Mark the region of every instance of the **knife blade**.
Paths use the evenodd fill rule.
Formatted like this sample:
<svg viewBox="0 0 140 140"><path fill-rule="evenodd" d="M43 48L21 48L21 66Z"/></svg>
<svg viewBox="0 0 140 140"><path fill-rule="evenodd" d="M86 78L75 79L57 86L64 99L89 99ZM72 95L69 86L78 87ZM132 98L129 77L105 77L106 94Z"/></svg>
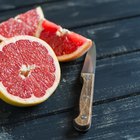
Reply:
<svg viewBox="0 0 140 140"><path fill-rule="evenodd" d="M81 131L86 131L90 128L91 124L92 114L92 105L93 99L94 83L95 76L96 60L96 48L94 42L93 45L87 53L85 59L81 73L81 76L83 80L83 86L81 92L79 104L79 114L74 120L74 126L76 130Z"/></svg>

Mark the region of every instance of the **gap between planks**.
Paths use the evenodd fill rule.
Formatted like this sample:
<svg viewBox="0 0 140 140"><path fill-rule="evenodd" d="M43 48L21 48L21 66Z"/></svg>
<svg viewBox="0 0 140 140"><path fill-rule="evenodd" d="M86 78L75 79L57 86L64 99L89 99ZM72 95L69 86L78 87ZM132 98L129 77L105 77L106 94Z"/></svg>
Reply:
<svg viewBox="0 0 140 140"><path fill-rule="evenodd" d="M71 108L67 108L62 110L61 109L56 111L53 111L48 113L42 114L35 116L33 116L26 118L21 119L20 121L14 122L14 124L18 124L26 121L30 121L33 120L47 117L52 116L59 114L61 114L74 111L75 113L74 109L75 111L75 107L69 107ZM140 96L140 92L135 92L137 93L133 93L126 95L117 97L105 99L106 100L102 100L94 102L93 103L93 107L92 111L94 108L94 106L97 106L109 103L123 100L131 97ZM5 124L1 124L1 126L6 126L13 125L13 123L3 123Z"/></svg>
<svg viewBox="0 0 140 140"><path fill-rule="evenodd" d="M98 21L94 23L84 24L86 25L78 25L80 26L76 25L78 26L72 26L68 29L72 30L86 27L91 26L104 24L113 23L119 21L127 20L135 18L139 18L140 16L140 14L136 14L138 15L126 16L122 17L118 17L113 19L100 21L98 23Z"/></svg>
<svg viewBox="0 0 140 140"><path fill-rule="evenodd" d="M97 60L100 60L108 58L112 58L113 56L113 58L119 56L125 55L137 52L140 52L140 49L136 49L134 50L126 51L115 53L110 54L103 56L101 56L97 57Z"/></svg>
<svg viewBox="0 0 140 140"><path fill-rule="evenodd" d="M5 12L13 10L13 11L16 10L23 8L33 7L31 6L35 7L34 6L38 7L36 6L41 6L48 3L55 3L59 1L57 0L46 0L45 2L45 0L41 2L32 3L27 5L25 4L26 5L15 6L14 8L4 9L0 10L0 12ZM59 0L60 2L63 1L67 1L65 0Z"/></svg>

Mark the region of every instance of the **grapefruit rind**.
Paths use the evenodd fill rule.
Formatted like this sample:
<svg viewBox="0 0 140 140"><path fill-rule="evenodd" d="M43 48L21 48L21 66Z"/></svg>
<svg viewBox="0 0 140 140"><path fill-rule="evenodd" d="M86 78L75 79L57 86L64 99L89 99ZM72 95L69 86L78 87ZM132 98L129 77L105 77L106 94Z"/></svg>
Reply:
<svg viewBox="0 0 140 140"><path fill-rule="evenodd" d="M87 39L87 41L75 51L72 53L60 56L57 56L58 61L61 62L65 62L74 60L82 56L83 55L89 50L93 43L91 40Z"/></svg>
<svg viewBox="0 0 140 140"><path fill-rule="evenodd" d="M35 37L27 36L28 35L24 36L26 35L22 36L18 36L10 38L6 40L1 43L0 51L2 51L2 48L6 45L10 43L13 43L19 40L26 40L26 39L31 41L35 41L40 43L45 47L47 48L48 52L53 58L54 60L54 64L56 68L55 74L55 78L56 78L52 86L48 90L47 88L46 94L42 97L38 98L33 95L35 94L32 94L32 97L27 99L23 99L21 98L8 93L6 89L3 85L1 81L0 84L0 98L6 102L13 105L18 106L32 106L43 102L49 98L53 93L57 87L60 81L60 68L58 60L52 49L47 43L42 40Z"/></svg>
<svg viewBox="0 0 140 140"><path fill-rule="evenodd" d="M74 60L80 57L87 52L92 45L92 40L88 39L85 37L62 27L61 26L54 23L45 19L44 20L42 24L43 29L39 36L41 39L46 41L53 49L56 54L59 61L60 62L65 62ZM54 36L55 39L55 36L59 39L63 38L64 35L65 37L63 41L65 42L66 49L71 49L71 47L69 47L69 44L75 44L76 49L71 52L67 53L67 51L65 54L65 48L63 53L62 51L62 54L58 55L57 52L58 49L60 44L61 43L57 44L54 42L53 41L51 45L51 42L47 40L49 39L47 38ZM67 40L71 40L70 43L68 42L67 41ZM76 42L81 42L78 44L76 44ZM75 38L76 38L76 40L72 40ZM50 34L52 33L52 36ZM62 42L61 42L62 44L64 43ZM46 36L45 34L46 32Z"/></svg>
<svg viewBox="0 0 140 140"><path fill-rule="evenodd" d="M44 19L44 16L42 8L39 6L36 8L38 14L40 18L40 19Z"/></svg>
<svg viewBox="0 0 140 140"><path fill-rule="evenodd" d="M40 35L44 28L42 27L43 19L41 19L38 25L36 32L34 36L38 38L39 38Z"/></svg>
<svg viewBox="0 0 140 140"><path fill-rule="evenodd" d="M36 37L40 38L39 37L39 36L42 30L43 30L42 25L43 19L44 21L44 16L42 8L40 6L36 8L36 10L40 18L39 24L36 31L35 36Z"/></svg>

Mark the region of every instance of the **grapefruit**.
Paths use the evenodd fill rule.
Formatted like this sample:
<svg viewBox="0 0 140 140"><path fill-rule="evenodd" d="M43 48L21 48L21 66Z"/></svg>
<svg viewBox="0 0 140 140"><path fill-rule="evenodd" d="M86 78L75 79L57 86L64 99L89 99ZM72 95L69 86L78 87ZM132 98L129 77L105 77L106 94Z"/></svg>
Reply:
<svg viewBox="0 0 140 140"><path fill-rule="evenodd" d="M40 32L38 31L42 30L39 28L41 28L42 20L44 17L43 13L40 7L37 7L37 8L30 10L24 13L19 15L14 18L10 18L9 20L5 21L0 24L0 40L2 41L6 39L7 38L13 37L19 35L24 35L39 36Z"/></svg>
<svg viewBox="0 0 140 140"><path fill-rule="evenodd" d="M39 36L41 30L42 30L41 26L43 18L44 20L44 15L42 10L41 7L37 7L37 8L30 10L15 17L15 19L24 23L29 26L29 27L33 30L31 31L35 33L32 35L36 36Z"/></svg>
<svg viewBox="0 0 140 140"><path fill-rule="evenodd" d="M30 106L38 104L46 100L54 92L58 85L60 80L60 67L56 56L51 48L47 43L42 40L35 37L28 36L22 35L24 36L18 36L11 38L8 39L4 41L0 44L0 98L7 102L7 103L18 106Z"/></svg>
<svg viewBox="0 0 140 140"><path fill-rule="evenodd" d="M16 21L14 18L10 18L10 19L0 24L0 41L2 41L8 38L18 35L33 35L33 33L29 26L28 26L24 23Z"/></svg>
<svg viewBox="0 0 140 140"><path fill-rule="evenodd" d="M41 8L39 7L36 8L21 14L4 22L0 24L0 40L2 41L8 38L13 37L19 35L28 35L37 37L43 40L49 44L55 53L59 61L63 62L68 61L70 61L80 57L81 56L85 53L86 53L88 49L92 46L92 41L89 39L78 34L63 28L60 26L52 22L45 19Z"/></svg>
<svg viewBox="0 0 140 140"><path fill-rule="evenodd" d="M51 46L55 53L59 61L68 61L73 60L80 57L81 56L85 53L86 53L88 49L92 46L92 42L91 40L76 33L75 33L63 28L60 26L47 20L44 20L42 23L42 27L43 29L41 33L39 38L40 38L46 42Z"/></svg>

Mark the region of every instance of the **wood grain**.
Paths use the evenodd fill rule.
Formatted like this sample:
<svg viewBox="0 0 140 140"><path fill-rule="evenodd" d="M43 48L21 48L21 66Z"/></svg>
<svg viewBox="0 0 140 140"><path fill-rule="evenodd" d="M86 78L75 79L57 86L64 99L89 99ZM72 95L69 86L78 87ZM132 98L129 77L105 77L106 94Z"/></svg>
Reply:
<svg viewBox="0 0 140 140"><path fill-rule="evenodd" d="M140 88L140 54L138 51L137 53L127 54L129 55L120 56L112 58L108 58L101 60L97 61L96 73L95 82L95 87L94 102L96 103L101 102L106 102L106 100L108 100L112 101L117 99L117 98L139 94ZM82 66L81 62L80 63L76 65L66 66L65 67L63 63L62 72L62 78L59 86L54 94L47 101L40 105L35 107L29 108L25 108L23 109L10 106L3 102L0 102L0 124L2 125L7 124L14 123L37 118L43 116L47 116L63 112L77 106L78 108L78 103L81 90L82 86L80 80L80 73ZM64 90L65 88L65 92L63 92Z"/></svg>
<svg viewBox="0 0 140 140"><path fill-rule="evenodd" d="M140 63L140 56L139 52L134 52L139 50L140 46L139 39L140 33L139 26L140 22L140 18L136 18L122 21L112 22L114 23L101 24L101 25L75 29L75 31L80 33L90 38L94 38L97 46L97 60L98 58L97 64L95 86L95 91L94 102L103 102L107 100L113 100L119 97L128 96L132 94L139 93L140 89L140 79L139 75ZM66 63L61 63L62 75L61 81L59 87L51 98L47 101L39 106L27 109L21 109L9 106L0 100L0 124L13 123L20 121L28 120L36 118L44 115L48 115L57 113L62 112L75 106L78 106L78 102L82 86L80 80L80 73L84 59L84 55L83 57L72 62ZM119 55L113 58L117 54ZM98 60L101 58L102 56L102 60ZM124 54L128 53L128 55Z"/></svg>
<svg viewBox="0 0 140 140"><path fill-rule="evenodd" d="M111 21L117 20L121 20L125 18L136 17L140 15L140 7L139 9L140 1L138 0L111 0L84 0L77 1L73 0L64 0L62 1L57 1L50 3L33 5L26 7L22 7L18 9L13 10L2 12L0 14L0 21L1 21L5 20L22 12L24 12L39 5L42 7L46 18L63 26L66 28L75 28L83 26L86 26L94 24L105 23ZM31 2L27 2L25 3L29 3ZM37 1L38 0L34 1L37 2ZM10 2L10 3L14 4L11 2ZM65 21L64 19L65 16Z"/></svg>
<svg viewBox="0 0 140 140"><path fill-rule="evenodd" d="M48 3L56 1L58 0L28 0L30 1L19 0L21 1L17 0L12 1L10 0L2 0L4 1L1 0L0 3L0 11L3 11L1 12L5 11L10 10L8 11L15 9L19 9L24 7L41 5L45 3Z"/></svg>
<svg viewBox="0 0 140 140"><path fill-rule="evenodd" d="M91 124L92 112L93 93L94 89L93 90L94 86L94 74L92 73L81 73L81 76L83 80L83 84L80 97L79 106L79 114L74 120L74 127L79 131L86 131L90 128Z"/></svg>
<svg viewBox="0 0 140 140"><path fill-rule="evenodd" d="M91 129L86 133L85 134L77 132L73 127L72 125L72 121L74 116L74 110L72 110L66 113L61 113L56 115L48 116L43 116L40 118L33 120L21 122L14 124L5 126L1 126L0 131L3 135L5 134L12 139L17 140L39 140L37 139L46 140L46 139L53 140L62 140L66 139L79 140L91 139L100 140L108 140L106 139L113 140L121 140L125 139L129 140L130 139L139 140L140 138L140 118L140 96L135 96L137 97L132 97L123 99L108 103L98 105L94 107L94 111L93 112Z"/></svg>
<svg viewBox="0 0 140 140"><path fill-rule="evenodd" d="M140 25L140 17L135 18L119 21L109 23L91 26L89 26L82 28L77 28L72 30L83 35L86 37L91 39L94 40L97 46L97 58L100 59L100 58L102 59L106 57L110 57L116 55L120 55L124 53L128 53L140 50L140 44L139 40L140 30L139 23ZM20 9L9 12L1 12L0 14L0 18L4 19L5 17L6 19L9 18L5 16L14 16L22 12L24 12L28 9L28 10L31 8L24 9ZM48 12L47 15L48 15L52 12ZM73 22L71 22L71 24L72 26Z"/></svg>
<svg viewBox="0 0 140 140"><path fill-rule="evenodd" d="M0 1L0 21L3 21L9 18L26 11L39 5L41 5L44 11L46 18L74 31L75 31L89 38L94 40L97 46L97 64L95 85L94 106L91 129L88 133L84 134L76 132L72 126L72 121L76 115L80 93L82 86L79 78L84 59L84 56L72 62L61 64L62 76L60 84L53 96L50 97L49 100L38 106L29 108L17 108L0 101L0 139L17 140L23 140L25 139L30 140L63 139L77 139L84 140L88 139L103 140L109 139L110 140L119 140L123 139L132 140L140 140L140 103L140 43L139 39L140 33L140 1L138 0L84 0L79 1L71 0L63 0L59 1L55 0L51 2L45 2L44 0L26 1L23 3L16 0L14 1L6 0L4 1Z"/></svg>

